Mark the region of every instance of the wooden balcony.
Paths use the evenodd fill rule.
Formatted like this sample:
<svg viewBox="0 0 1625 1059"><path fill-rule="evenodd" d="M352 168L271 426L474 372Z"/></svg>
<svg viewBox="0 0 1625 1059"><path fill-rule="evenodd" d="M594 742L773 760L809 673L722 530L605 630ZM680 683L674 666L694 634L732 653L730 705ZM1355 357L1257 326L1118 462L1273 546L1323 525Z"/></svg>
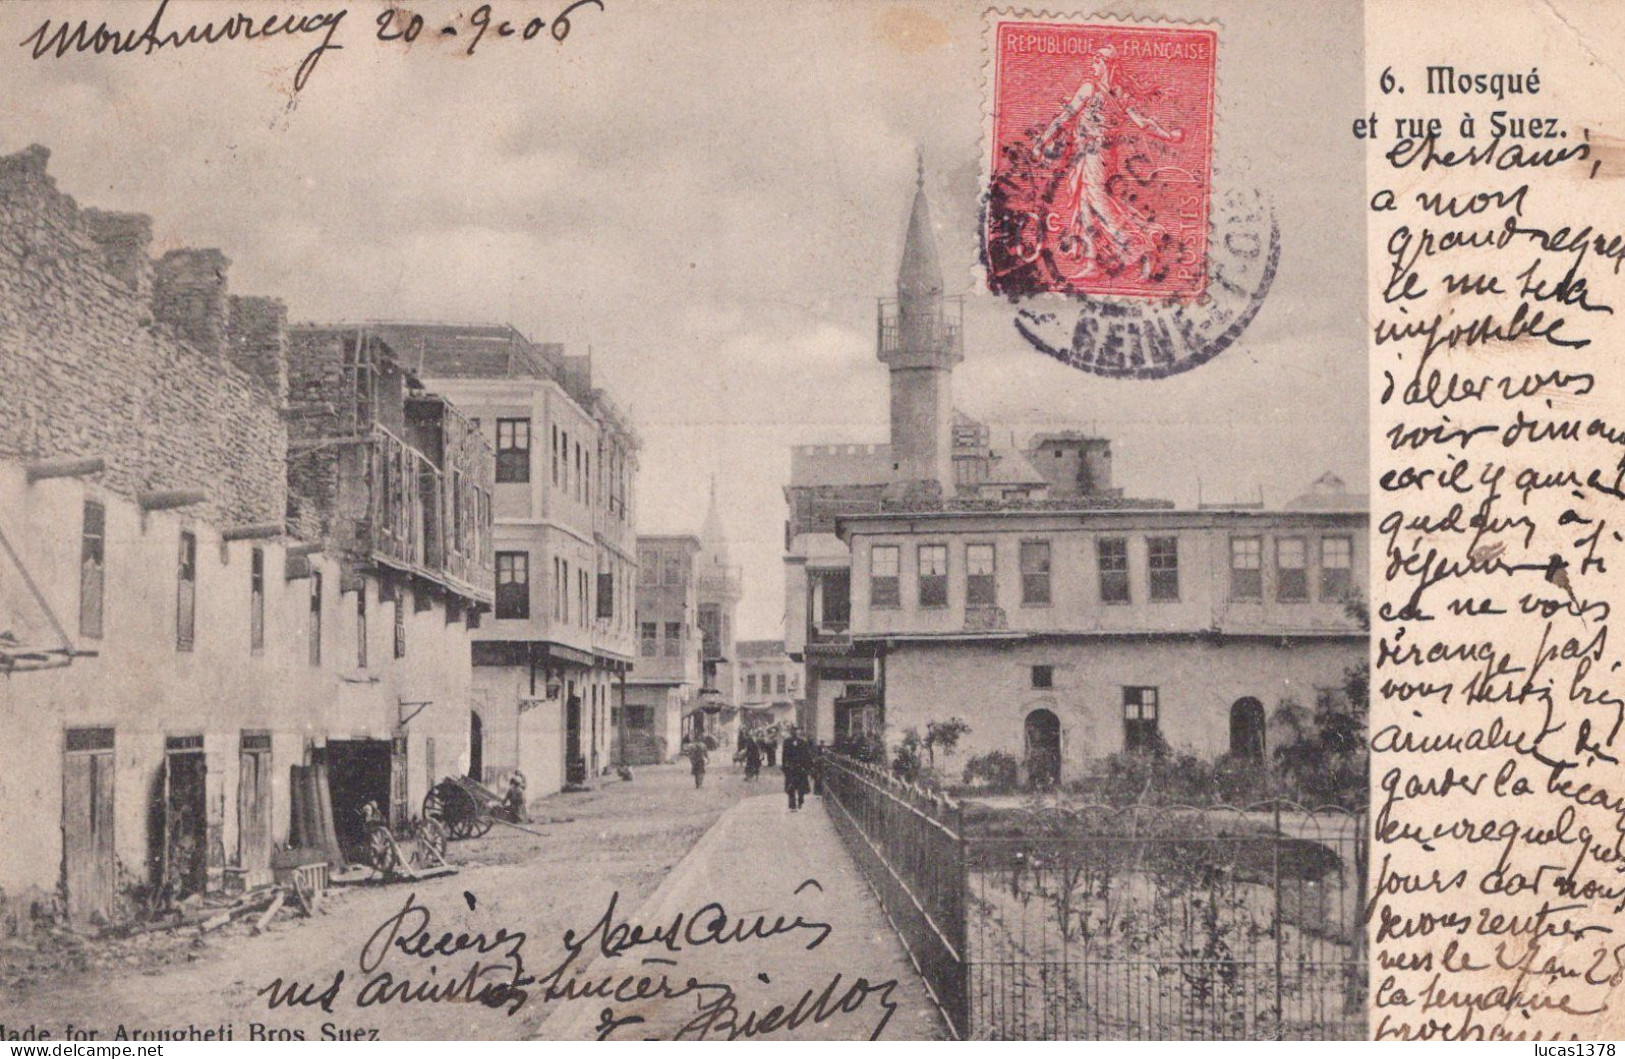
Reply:
<svg viewBox="0 0 1625 1059"><path fill-rule="evenodd" d="M462 497L448 496L445 475L429 458L381 425L373 425L367 474L370 496L369 524L370 530L369 549L375 561L432 580L474 600L492 602L493 560L489 542L489 510L479 511L481 504L470 483L458 482Z"/></svg>

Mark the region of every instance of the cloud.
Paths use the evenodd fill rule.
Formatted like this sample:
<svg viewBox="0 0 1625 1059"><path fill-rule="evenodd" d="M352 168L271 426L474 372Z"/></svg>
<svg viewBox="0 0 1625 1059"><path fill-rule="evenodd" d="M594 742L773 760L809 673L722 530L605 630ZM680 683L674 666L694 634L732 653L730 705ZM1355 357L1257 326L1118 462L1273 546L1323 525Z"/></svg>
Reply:
<svg viewBox="0 0 1625 1059"><path fill-rule="evenodd" d="M471 59L460 42L425 38L410 48L376 42L373 3L351 3L340 41L290 108L286 88L306 43L225 45L134 59L84 57L0 64L8 152L35 141L51 146L58 184L85 204L151 213L159 245L218 245L232 260L234 290L284 296L295 319L421 318L510 322L535 337L593 350L597 375L642 424L644 530L697 529L709 476L715 472L748 568L742 633L771 636L779 626L784 482L791 443L886 440L887 378L873 351L875 299L891 294L919 149L923 152L950 290L967 294L967 360L955 375L959 405L1010 430L1093 422L1115 437L1120 477L1132 492L1246 491L1256 479L1284 493L1287 475L1333 460L1350 481L1364 477L1364 394L1362 213L1358 146L1323 116L1361 106L1358 6L1290 19L1291 6L1240 4L1227 10L1219 148L1274 198L1285 242L1278 284L1245 341L1202 370L1158 384L1113 383L1060 366L1025 347L1010 325L1010 306L977 296L972 282L982 149L980 8L819 2L608 4L605 12L581 9L566 43L485 40ZM62 2L55 16L138 23L150 5ZM39 17L32 5L0 5L0 33L20 41ZM172 0L169 20L217 17L220 7ZM462 9L450 3L420 5L437 20ZM1283 470L1280 451L1302 454Z"/></svg>

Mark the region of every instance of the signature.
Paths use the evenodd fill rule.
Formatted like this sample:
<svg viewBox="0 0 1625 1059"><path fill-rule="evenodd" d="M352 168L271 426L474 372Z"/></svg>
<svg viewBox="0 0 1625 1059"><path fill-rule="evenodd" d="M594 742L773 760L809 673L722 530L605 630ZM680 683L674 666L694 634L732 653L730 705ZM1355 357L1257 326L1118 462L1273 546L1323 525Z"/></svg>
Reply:
<svg viewBox="0 0 1625 1059"><path fill-rule="evenodd" d="M553 966L537 974L527 968L525 949L531 934L513 926L456 931L437 928L431 909L414 892L371 931L356 958L361 981L351 1001L359 1008L391 1004L476 1003L514 1015L535 998L542 1002L589 1000L621 1004L695 996L700 1014L683 1032L711 1035L749 1036L857 1010L871 993L881 993L890 1018L889 995L896 982L873 985L860 978L837 998L838 974L815 1002L811 991L787 1013L776 1007L766 1015L739 1015L731 986L649 967L676 963L666 956L653 955L643 958L644 970L590 974L587 965L594 956L612 959L647 946L669 955L710 946L742 945L795 934L808 951L819 947L834 930L830 924L800 916L764 913L734 916L721 901L709 901L657 925L637 923L618 915L619 891L611 894L601 915L587 930L567 929L561 937L564 953ZM270 1008L319 1008L329 1014L345 990L346 970L339 970L327 980L279 977L258 991ZM635 1017L617 1020L605 1009L609 1030L642 1020ZM465 892L471 910L478 906L475 896Z"/></svg>
<svg viewBox="0 0 1625 1059"><path fill-rule="evenodd" d="M690 912L677 912L669 923L647 926L616 919L616 911L619 895L618 891L610 897L603 914L585 935L578 936L574 930L566 931L562 939L566 947L575 952L596 940L599 953L609 958L642 946L659 946L670 952L707 945L737 944L802 931L816 934L804 945L807 950L816 949L834 929L828 923L807 920L798 914L792 921L779 914L771 920L766 915L738 918L731 916L720 901L711 901Z"/></svg>
<svg viewBox="0 0 1625 1059"><path fill-rule="evenodd" d="M844 973L836 972L821 989L809 988L788 1008L783 1003L775 1003L764 1012L756 1009L741 1011L736 994L731 987L721 986L713 995L700 997L697 1013L671 1035L671 1040L748 1039L780 1031L794 1031L807 1024L817 1025L839 1016L856 1014L874 996L882 1012L868 1039L877 1041L899 1006L891 998L899 983L894 979L873 983L861 976L855 979L843 989ZM613 1008L604 1008L596 1031L598 1040L609 1040L620 1027L644 1022L644 1018L635 1015L616 1018Z"/></svg>

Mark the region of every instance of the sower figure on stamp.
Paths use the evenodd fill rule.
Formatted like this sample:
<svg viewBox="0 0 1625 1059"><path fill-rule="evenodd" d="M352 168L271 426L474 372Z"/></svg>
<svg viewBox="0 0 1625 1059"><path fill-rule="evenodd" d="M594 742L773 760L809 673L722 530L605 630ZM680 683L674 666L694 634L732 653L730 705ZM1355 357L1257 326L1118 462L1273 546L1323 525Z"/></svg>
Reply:
<svg viewBox="0 0 1625 1059"><path fill-rule="evenodd" d="M1081 277L1100 272L1100 252L1107 249L1123 266L1137 262L1148 275L1153 270L1156 253L1168 236L1163 226L1139 212L1112 187L1122 168L1117 157L1118 148L1134 135L1124 125L1124 119L1155 137L1175 144L1183 140L1183 129L1168 129L1135 107L1141 100L1132 85L1118 75L1115 47L1106 44L1094 54L1091 72L1033 145L1033 158L1060 157L1062 150L1049 150L1072 122L1071 165L1066 177L1069 199L1067 214L1070 239L1062 241L1061 250L1082 258Z"/></svg>
<svg viewBox="0 0 1625 1059"><path fill-rule="evenodd" d="M812 765L810 744L801 736L798 729L792 728L782 748L784 782L790 810L797 811L802 807L810 786L810 772Z"/></svg>

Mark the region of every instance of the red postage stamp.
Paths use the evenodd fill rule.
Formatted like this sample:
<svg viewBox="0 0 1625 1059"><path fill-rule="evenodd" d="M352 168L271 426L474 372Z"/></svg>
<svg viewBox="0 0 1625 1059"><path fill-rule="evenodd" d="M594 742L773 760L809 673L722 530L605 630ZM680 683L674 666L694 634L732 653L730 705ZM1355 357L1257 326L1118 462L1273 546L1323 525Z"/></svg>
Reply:
<svg viewBox="0 0 1625 1059"><path fill-rule="evenodd" d="M1120 296L1185 301L1201 296L1206 287L1217 38L1213 29L1165 25L1089 24L997 18L992 23L991 153L983 237L988 283L993 292L1016 298L1047 292L1078 296Z"/></svg>

